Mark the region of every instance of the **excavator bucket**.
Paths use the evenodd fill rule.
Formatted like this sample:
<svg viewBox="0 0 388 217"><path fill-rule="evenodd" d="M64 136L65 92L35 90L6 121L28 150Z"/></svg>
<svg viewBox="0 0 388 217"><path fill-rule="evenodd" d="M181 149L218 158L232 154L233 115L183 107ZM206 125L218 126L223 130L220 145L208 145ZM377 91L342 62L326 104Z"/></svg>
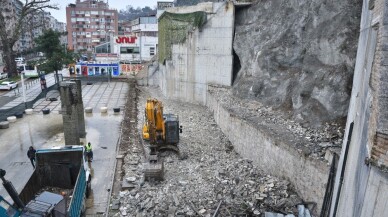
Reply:
<svg viewBox="0 0 388 217"><path fill-rule="evenodd" d="M164 165L162 160L158 159L158 156L156 155L150 155L148 162L144 164L144 176L145 180L149 181L153 180L158 181L163 181L164 179Z"/></svg>

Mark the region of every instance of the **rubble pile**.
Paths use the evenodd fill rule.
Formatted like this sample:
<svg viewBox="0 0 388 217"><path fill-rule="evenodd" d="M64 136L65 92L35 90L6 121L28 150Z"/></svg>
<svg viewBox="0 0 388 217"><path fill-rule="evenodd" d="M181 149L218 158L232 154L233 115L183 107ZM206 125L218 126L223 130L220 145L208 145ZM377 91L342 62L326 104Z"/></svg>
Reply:
<svg viewBox="0 0 388 217"><path fill-rule="evenodd" d="M148 88L141 90L138 103L138 130L142 129L142 122L144 114L144 106L147 98L151 96L163 102L165 114L170 113L179 115L180 125L184 126L179 142L180 155L173 152L161 152L165 170L164 181L159 182L155 181L145 182L143 175L143 167L144 159L141 147L130 147L125 157L124 174L125 183L118 195L113 195L111 203L111 216L212 216L217 212L218 216L264 216L264 212L273 212L285 214L298 214L297 205L304 203L293 189L289 181L268 175L257 169L249 160L243 159L234 151L231 144L215 122L210 112L204 107L165 99L158 93L157 89Z"/></svg>
<svg viewBox="0 0 388 217"><path fill-rule="evenodd" d="M37 195L39 195L46 191L49 192L56 194L61 195L63 196L66 202L66 207L68 208L70 206L71 198L72 200L73 190L75 189L67 189L63 188L55 187L46 186L38 191Z"/></svg>
<svg viewBox="0 0 388 217"><path fill-rule="evenodd" d="M345 124L344 120L330 122L324 123L318 127L313 128L307 123L299 122L297 117L295 118L287 117L283 112L276 110L271 107L265 106L258 101L238 98L234 96L229 88L216 86L210 89L211 94L221 102L222 102L223 107L238 115L243 119L250 120L254 123L259 123L268 126L276 126L277 130L281 130L283 135L293 136L299 139L298 142L289 145L295 145L298 150L302 145L305 153L314 158L324 158L327 148L339 153L340 149L341 149Z"/></svg>

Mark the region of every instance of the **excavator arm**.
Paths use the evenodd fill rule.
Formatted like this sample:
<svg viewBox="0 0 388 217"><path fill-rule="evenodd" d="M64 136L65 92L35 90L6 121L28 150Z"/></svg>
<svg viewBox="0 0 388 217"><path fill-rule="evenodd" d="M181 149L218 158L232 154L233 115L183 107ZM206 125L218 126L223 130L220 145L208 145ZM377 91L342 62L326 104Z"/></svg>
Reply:
<svg viewBox="0 0 388 217"><path fill-rule="evenodd" d="M145 122L143 128L143 138L149 140L151 145L155 145L163 143L165 140L165 126L163 116L163 107L162 102L159 101L155 99L148 99L146 103L145 112Z"/></svg>

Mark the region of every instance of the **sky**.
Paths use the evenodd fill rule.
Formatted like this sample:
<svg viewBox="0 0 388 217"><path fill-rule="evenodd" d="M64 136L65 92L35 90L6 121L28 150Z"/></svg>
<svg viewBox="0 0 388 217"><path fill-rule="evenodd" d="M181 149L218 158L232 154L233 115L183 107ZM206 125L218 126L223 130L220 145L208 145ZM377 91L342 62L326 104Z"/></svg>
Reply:
<svg viewBox="0 0 388 217"><path fill-rule="evenodd" d="M157 4L157 0L108 0L109 2L109 7L113 9L117 9L119 12L121 9L125 9L127 5L131 5L135 8L139 7L144 8L142 7L148 6L152 8L153 9ZM50 0L50 4L58 4L59 10L49 10L49 11L53 17L55 17L58 21L62 22L66 22L66 8L68 4L77 2L75 1L77 0ZM169 1L173 1L171 0L166 0Z"/></svg>

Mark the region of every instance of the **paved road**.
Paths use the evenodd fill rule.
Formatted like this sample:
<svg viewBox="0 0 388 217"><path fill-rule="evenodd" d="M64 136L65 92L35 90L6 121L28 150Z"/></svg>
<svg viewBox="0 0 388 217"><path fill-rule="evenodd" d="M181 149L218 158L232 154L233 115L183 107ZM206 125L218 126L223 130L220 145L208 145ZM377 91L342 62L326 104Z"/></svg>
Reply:
<svg viewBox="0 0 388 217"><path fill-rule="evenodd" d="M92 185L92 197L88 200L87 213L90 216L96 216L96 214L105 212L107 208L108 198L114 170L116 151L116 147L119 136L120 125L123 117L123 112L116 114L112 111L114 107L124 107L128 89L127 83L121 82L100 83L102 82L91 85L83 85L83 99L85 107L93 107L93 113L85 116L86 130L86 141L91 141L95 156L91 166L93 174ZM21 190L33 171L26 154L28 147L32 145L38 148L46 148L56 146L64 145L62 116L60 114L60 101L48 101L43 99L36 102L33 107L34 111L34 115L24 115L23 119L18 119L16 123L11 123L9 129L4 129L0 130L0 167L7 171L6 179L12 181L17 191ZM108 106L109 110L107 114L101 114L99 110L101 106ZM49 108L52 112L48 115L43 115L40 111L44 108ZM35 87L31 87L31 91L40 90L40 85L38 82ZM0 186L0 194L8 196L2 186ZM13 101L4 106L12 105ZM49 94L57 94L53 92Z"/></svg>
<svg viewBox="0 0 388 217"><path fill-rule="evenodd" d="M23 96L23 92L21 83L19 83L17 89L15 89L8 91L1 91L0 99L7 98L12 98L12 101L8 102L2 105L0 100L0 109L6 109L11 108L24 102ZM33 99L42 92L39 79L29 79L25 80L25 85L26 101L29 101ZM46 83L48 87L54 85L55 83L54 75L55 74L51 73L47 75L46 76Z"/></svg>

